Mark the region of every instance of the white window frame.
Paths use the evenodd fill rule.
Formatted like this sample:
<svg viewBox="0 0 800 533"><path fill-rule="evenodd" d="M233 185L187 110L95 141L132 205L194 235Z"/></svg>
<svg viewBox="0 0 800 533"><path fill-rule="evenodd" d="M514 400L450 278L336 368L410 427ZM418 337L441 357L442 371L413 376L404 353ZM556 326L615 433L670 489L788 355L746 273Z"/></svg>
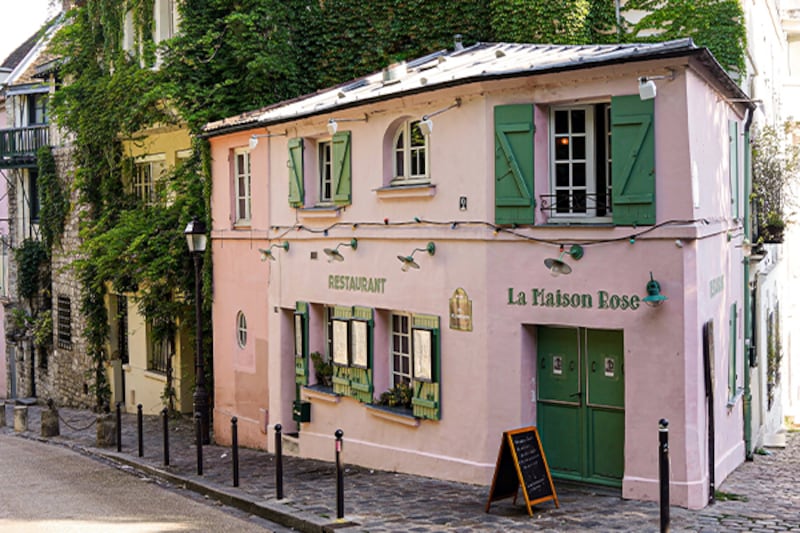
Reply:
<svg viewBox="0 0 800 533"><path fill-rule="evenodd" d="M408 120L404 121L397 129L394 135L391 148L392 158L392 185L399 185L425 183L430 183L430 156L429 135L420 134L424 140L424 145L411 147L411 132L414 127L418 128L419 120ZM424 172L411 174L412 163L415 159L419 164L420 160L424 166ZM398 172L398 163L401 159L403 167L402 172ZM397 147L402 138L403 143L402 147Z"/></svg>
<svg viewBox="0 0 800 533"><path fill-rule="evenodd" d="M390 383L393 388L403 382L410 386L413 378L413 360L412 356L413 346L412 337L413 333L412 328L412 317L410 313L396 312L392 312L390 319L390 340L389 353L391 354L390 367ZM405 323L405 331L401 328L396 328L397 320L401 326ZM404 363L407 364L407 371L402 367ZM397 341L398 348L395 348L395 341Z"/></svg>
<svg viewBox="0 0 800 533"><path fill-rule="evenodd" d="M548 217L561 220L568 219L578 219L585 222L594 220L601 221L612 220L611 148L610 103L604 102L594 102L582 105L554 106L550 108L549 123L549 145L550 191L553 209L548 212ZM571 146L574 138L583 138L585 142L584 158L573 158L571 153L566 159L556 160L556 150L560 139L567 139ZM559 193L567 192L570 200L577 191L585 193L585 211L573 212L571 204L567 212L558 212L557 207ZM605 191L597 191L597 146L600 141L605 145ZM595 112L597 105L602 105L605 116L605 133L602 139L597 137ZM571 111L583 110L585 114L584 132L573 132ZM562 111L570 112L568 126L569 132L556 133L556 113ZM585 182L583 186L576 186L573 182L573 169L576 164L585 164ZM557 185L557 164L569 165L569 183L565 185ZM598 215L596 195L600 192L605 192L607 208L603 216Z"/></svg>
<svg viewBox="0 0 800 533"><path fill-rule="evenodd" d="M134 162L134 170L132 178L132 193L146 205L154 205L156 198L156 186L158 181L162 178L166 171L166 159L164 154L160 154L137 158ZM141 172L146 169L147 176L143 179Z"/></svg>
<svg viewBox="0 0 800 533"><path fill-rule="evenodd" d="M174 0L155 0L154 5L154 19L155 23L154 42L158 43L171 38L176 34L178 29L177 2Z"/></svg>
<svg viewBox="0 0 800 533"><path fill-rule="evenodd" d="M237 225L242 224L249 224L251 217L251 205L252 201L251 192L251 170L250 151L246 148L234 149L234 183L235 219Z"/></svg>
<svg viewBox="0 0 800 533"><path fill-rule="evenodd" d="M327 139L317 142L317 148L318 190L318 204L329 204L333 202L334 191L333 190L333 143L332 139Z"/></svg>
<svg viewBox="0 0 800 533"><path fill-rule="evenodd" d="M242 311L238 311L236 319L236 333L237 345L241 348L245 348L247 344L247 322L246 317Z"/></svg>

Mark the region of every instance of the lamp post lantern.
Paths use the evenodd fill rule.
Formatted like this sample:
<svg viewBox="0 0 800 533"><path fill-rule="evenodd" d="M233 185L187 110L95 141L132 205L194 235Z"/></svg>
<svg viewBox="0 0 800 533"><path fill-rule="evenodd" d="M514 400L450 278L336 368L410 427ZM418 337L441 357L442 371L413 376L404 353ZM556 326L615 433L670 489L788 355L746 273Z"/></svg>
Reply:
<svg viewBox="0 0 800 533"><path fill-rule="evenodd" d="M205 387L205 381L204 362L202 346L202 306L201 267L202 257L206 249L207 238L205 224L195 216L187 225L184 231L187 241L189 251L193 258L195 274L195 304L196 326L195 369L195 391L193 396L194 410L195 415L199 414L201 423L201 431L203 444L210 444L209 419L209 404L208 393Z"/></svg>

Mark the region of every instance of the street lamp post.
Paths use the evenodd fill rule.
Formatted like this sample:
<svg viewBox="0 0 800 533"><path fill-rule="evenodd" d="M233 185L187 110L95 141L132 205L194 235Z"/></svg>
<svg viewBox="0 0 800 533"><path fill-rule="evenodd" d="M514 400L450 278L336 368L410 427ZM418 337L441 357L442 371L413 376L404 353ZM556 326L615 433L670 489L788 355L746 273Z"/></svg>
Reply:
<svg viewBox="0 0 800 533"><path fill-rule="evenodd" d="M208 393L205 387L205 381L204 362L202 344L202 308L201 265L202 257L206 249L207 238L205 224L195 216L186 227L183 233L186 237L189 250L193 258L195 274L195 304L196 326L195 371L195 391L193 396L194 412L200 415L201 423L201 429L203 444L210 444L209 421L209 406Z"/></svg>

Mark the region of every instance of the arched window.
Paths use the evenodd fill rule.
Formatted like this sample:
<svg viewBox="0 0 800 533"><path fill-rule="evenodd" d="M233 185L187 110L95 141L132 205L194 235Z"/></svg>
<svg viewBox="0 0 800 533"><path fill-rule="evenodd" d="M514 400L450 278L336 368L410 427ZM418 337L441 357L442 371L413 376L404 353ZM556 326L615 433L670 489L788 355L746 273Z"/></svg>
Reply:
<svg viewBox="0 0 800 533"><path fill-rule="evenodd" d="M237 316L237 340L239 347L244 348L247 342L247 324L245 315L240 311Z"/></svg>
<svg viewBox="0 0 800 533"><path fill-rule="evenodd" d="M430 181L428 155L428 137L423 134L419 126L419 120L412 121L408 120L398 127L394 140L394 164L392 185L425 182Z"/></svg>

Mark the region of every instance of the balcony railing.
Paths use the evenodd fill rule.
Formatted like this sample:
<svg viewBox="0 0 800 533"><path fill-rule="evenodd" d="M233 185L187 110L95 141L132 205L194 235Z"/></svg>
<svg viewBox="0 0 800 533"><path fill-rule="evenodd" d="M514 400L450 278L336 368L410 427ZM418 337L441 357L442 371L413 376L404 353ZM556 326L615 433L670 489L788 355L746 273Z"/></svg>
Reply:
<svg viewBox="0 0 800 533"><path fill-rule="evenodd" d="M571 216L605 217L612 215L612 206L610 196L606 194L590 193L580 190L560 190L553 194L548 194L540 195L540 210L550 216Z"/></svg>
<svg viewBox="0 0 800 533"><path fill-rule="evenodd" d="M49 125L41 125L18 128L4 129L0 129L0 167L9 167L20 166L35 161L36 153L40 147L49 146Z"/></svg>

